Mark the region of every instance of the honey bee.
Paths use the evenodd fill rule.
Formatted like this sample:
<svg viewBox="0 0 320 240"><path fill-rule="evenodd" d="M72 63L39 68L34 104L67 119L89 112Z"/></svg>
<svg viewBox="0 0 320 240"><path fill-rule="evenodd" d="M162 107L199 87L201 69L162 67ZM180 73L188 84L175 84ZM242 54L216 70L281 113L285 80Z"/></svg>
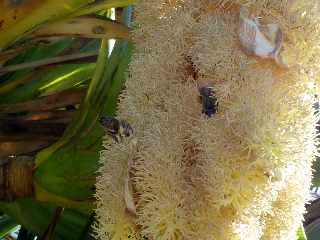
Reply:
<svg viewBox="0 0 320 240"><path fill-rule="evenodd" d="M202 103L202 113L206 114L208 117L212 117L213 114L217 113L218 109L218 104L217 99L214 95L213 87L211 87L205 86L207 87L203 87L199 88L200 96Z"/></svg>
<svg viewBox="0 0 320 240"><path fill-rule="evenodd" d="M111 137L117 143L121 142L125 137L128 137L133 134L133 130L129 123L123 120L119 120L113 117L104 116L99 119L100 124L104 127L105 133Z"/></svg>

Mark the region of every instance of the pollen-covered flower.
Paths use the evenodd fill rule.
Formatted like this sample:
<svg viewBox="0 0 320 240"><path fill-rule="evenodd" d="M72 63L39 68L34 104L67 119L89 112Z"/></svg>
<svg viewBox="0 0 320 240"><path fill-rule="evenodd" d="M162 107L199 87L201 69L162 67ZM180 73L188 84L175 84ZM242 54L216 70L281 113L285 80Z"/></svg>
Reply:
<svg viewBox="0 0 320 240"><path fill-rule="evenodd" d="M98 207L96 211L98 218L97 232L101 239L178 240L192 239L207 240L291 240L301 221L311 179L311 166L315 152L315 126L318 116L314 114L313 106L317 83L315 77L319 73L320 15L320 2L316 0L301 1L273 0L140 0L137 5L135 18L138 28L132 32L136 46L125 91L121 97L118 114L119 118L128 121L134 130L133 135L121 142L108 144L102 154L97 187ZM206 115L201 92L204 87L210 88L214 94L215 110ZM248 26L242 26L246 21L254 31L248 35Z"/></svg>

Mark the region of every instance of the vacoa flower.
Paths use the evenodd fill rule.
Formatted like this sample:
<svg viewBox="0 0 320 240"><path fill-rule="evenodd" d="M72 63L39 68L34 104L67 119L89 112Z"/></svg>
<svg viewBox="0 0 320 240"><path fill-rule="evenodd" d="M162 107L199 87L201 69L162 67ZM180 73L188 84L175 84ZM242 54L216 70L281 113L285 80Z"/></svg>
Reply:
<svg viewBox="0 0 320 240"><path fill-rule="evenodd" d="M273 0L140 0L137 4L135 16L137 27L132 34L136 45L128 79L118 107L118 117L128 122L134 133L121 141L115 142L106 137L97 184L97 238L102 239L122 240L126 239L169 240L191 239L208 240L292 240L302 219L305 203L308 199L312 173L311 167L315 154L316 137L315 128L318 117L313 108L317 84L315 76L319 73L320 15L320 2L316 0L301 1ZM204 114L200 91L204 86L213 89L217 110L209 116ZM249 43L243 40L246 32L241 32L245 20L256 30ZM242 8L250 14L245 18L241 12Z"/></svg>

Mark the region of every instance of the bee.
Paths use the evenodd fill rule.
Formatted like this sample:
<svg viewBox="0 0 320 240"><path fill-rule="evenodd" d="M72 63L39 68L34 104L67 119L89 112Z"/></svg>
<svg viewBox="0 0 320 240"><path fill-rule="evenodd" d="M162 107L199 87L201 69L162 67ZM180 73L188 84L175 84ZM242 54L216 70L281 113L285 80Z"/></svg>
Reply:
<svg viewBox="0 0 320 240"><path fill-rule="evenodd" d="M213 87L210 87L207 86L199 88L200 96L202 103L202 113L203 113L209 117L212 117L213 114L217 113L218 109L218 104L217 99L214 95Z"/></svg>
<svg viewBox="0 0 320 240"><path fill-rule="evenodd" d="M113 117L104 116L99 119L99 121L100 123L104 129L107 135L108 135L117 143L121 142L125 137L128 137L132 135L133 134L133 130L129 123L123 120L119 120Z"/></svg>

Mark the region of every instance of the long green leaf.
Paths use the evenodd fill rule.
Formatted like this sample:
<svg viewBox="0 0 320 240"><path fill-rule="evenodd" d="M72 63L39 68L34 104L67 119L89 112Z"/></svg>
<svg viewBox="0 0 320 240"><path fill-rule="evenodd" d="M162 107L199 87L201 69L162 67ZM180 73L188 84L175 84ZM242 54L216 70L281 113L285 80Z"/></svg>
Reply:
<svg viewBox="0 0 320 240"><path fill-rule="evenodd" d="M297 231L297 240L307 240L307 239L304 229L303 224L301 224Z"/></svg>
<svg viewBox="0 0 320 240"><path fill-rule="evenodd" d="M308 240L319 240L320 238L320 219L316 219L306 226L305 230Z"/></svg>
<svg viewBox="0 0 320 240"><path fill-rule="evenodd" d="M4 212L9 215L19 224L24 226L25 228L39 236L46 230L50 222L53 217L56 207L52 205L38 202L34 200L30 199L21 199L14 202L8 203L0 202L0 209ZM86 227L87 221L88 216L84 214L74 210L66 209L61 219L57 225L56 230L56 239L65 240L65 239L72 240L77 240L81 237L83 229Z"/></svg>
<svg viewBox="0 0 320 240"><path fill-rule="evenodd" d="M132 48L128 43L122 42L116 44L114 51L106 66L106 70L103 75L103 80L89 91L92 97L87 98L87 105L82 105L87 108L86 118L82 121L84 122L71 132L73 135L70 140L54 151L49 148L49 153L37 169L34 175L34 179L36 183L51 192L71 199L84 200L91 197L94 192L95 174L98 164L99 155L102 145L103 130L97 122L97 119L101 113L113 115L115 111L118 94L122 88L127 75L126 74ZM74 119L79 122L79 117ZM44 155L37 155L42 158Z"/></svg>
<svg viewBox="0 0 320 240"><path fill-rule="evenodd" d="M81 202L85 202L93 196L94 190L94 185L99 157L99 152L102 147L102 137L104 134L102 127L96 121L101 113L106 114L107 111L111 115L115 114L116 104L119 92L123 89L123 85L127 76L128 63L130 59L132 49L132 45L125 42L117 42L113 52L107 61L103 72L103 76L95 86L91 88L91 97L87 97L87 106L83 102L81 107L86 107L87 109L84 122L77 127L75 131L71 131L73 136L61 146L48 154L42 163L35 169L34 180L36 186L40 186L44 191L71 200ZM77 124L77 118L75 118L70 127L74 124ZM63 235L65 239L74 239L68 237L68 235ZM61 227L67 225L62 222ZM61 230L56 229L61 235ZM55 198L50 199L55 201Z"/></svg>
<svg viewBox="0 0 320 240"><path fill-rule="evenodd" d="M69 89L83 83L91 78L95 66L94 62L90 64L73 64L59 65L50 70L46 70L42 72L39 72L33 76L35 79L28 83L15 89L10 91L6 91L6 93L0 96L0 103L14 103L23 101L35 98L39 96L46 95L52 93ZM1 86L0 89L1 92Z"/></svg>
<svg viewBox="0 0 320 240"><path fill-rule="evenodd" d="M15 41L22 34L27 31L41 24L70 15L71 14L82 7L93 1L91 0L39 0L37 1L32 1L32 3L23 1L16 4L6 4L2 6L4 6L0 11L0 21L3 23L0 27L0 51L7 47Z"/></svg>
<svg viewBox="0 0 320 240"><path fill-rule="evenodd" d="M37 90L42 83L41 78L45 76L47 71L39 71L36 73L31 72L34 69L25 69L23 70L17 71L12 74L8 74L0 77L0 103L15 103L21 101L32 98L36 95ZM37 60L47 57L53 57L59 54L67 49L72 44L72 40L66 39L53 44L49 46L40 46L37 48L28 49L23 53L15 58L9 61L8 64L17 64L19 63Z"/></svg>
<svg viewBox="0 0 320 240"><path fill-rule="evenodd" d="M315 162L313 164L313 168L314 172L313 174L313 178L312 182L314 187L320 187L320 157L317 157Z"/></svg>
<svg viewBox="0 0 320 240"><path fill-rule="evenodd" d="M56 67L51 71L50 71L40 80L43 84L38 88L38 92L40 96L46 95L76 87L85 82L91 78L95 68L95 63L90 63L88 64L71 64L61 65Z"/></svg>
<svg viewBox="0 0 320 240"><path fill-rule="evenodd" d="M16 229L17 229L18 225L12 218L6 215L2 215L0 218L0 239L4 238L6 236L12 232Z"/></svg>
<svg viewBox="0 0 320 240"><path fill-rule="evenodd" d="M44 150L37 154L36 160L35 162L37 167L54 152L61 147L70 141L71 139L82 126L88 114L90 103L97 93L96 89L98 86L104 71L106 58L107 58L107 39L103 39L102 42L96 67L95 73L91 82L86 96L78 114L74 118L73 122L68 128L62 138L57 142L48 148Z"/></svg>

